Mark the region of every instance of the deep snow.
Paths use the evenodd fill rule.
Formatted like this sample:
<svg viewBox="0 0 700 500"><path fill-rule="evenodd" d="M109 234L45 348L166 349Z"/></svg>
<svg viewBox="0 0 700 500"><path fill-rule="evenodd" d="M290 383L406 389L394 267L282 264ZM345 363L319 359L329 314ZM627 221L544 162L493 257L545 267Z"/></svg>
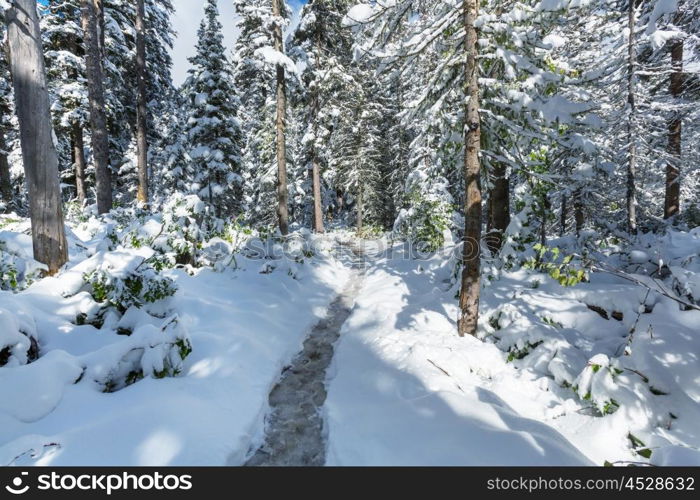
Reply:
<svg viewBox="0 0 700 500"><path fill-rule="evenodd" d="M384 240L364 244L368 267L362 286L329 308L331 300L352 284L352 259L338 249L356 244L353 236L343 231L323 236L299 235L317 247L290 260L261 259L239 252L233 265L162 270L179 289L174 296L121 314L109 313L100 327L76 322L77 315L93 316L97 305L85 288L85 277L97 268L126 277L154 251L140 244L109 247L106 226L91 222L69 227L71 265L58 276L30 283L34 269L26 221L5 219L0 237L4 250L25 270L27 290L0 292L1 340L11 347L6 365L0 368L0 463L10 465L243 465L269 437L277 447L291 427L277 403L290 408L311 396L312 439L276 463L305 463L295 451L313 449L318 463L333 465L563 465L641 462L700 465L700 368L698 358L700 313L639 285L605 273L592 273L589 282L565 288L549 276L525 269L506 271L485 267L480 339L456 336L456 248L453 244L428 259L407 258L405 245ZM655 286L672 281L692 295L697 284L700 229L641 244L624 265L641 278L658 260L668 264L670 275ZM333 324L324 349L340 334L332 360L327 356L313 375L320 391L274 391L287 364L304 360L305 347L325 317ZM104 393L105 381L135 355L146 377ZM179 366L171 348L181 338L191 343L192 352ZM216 260L232 249L219 239L202 246ZM175 371L162 379L148 374L160 372L169 358ZM39 343L39 359L27 357L30 338ZM138 230L158 234L159 224L150 219Z"/></svg>

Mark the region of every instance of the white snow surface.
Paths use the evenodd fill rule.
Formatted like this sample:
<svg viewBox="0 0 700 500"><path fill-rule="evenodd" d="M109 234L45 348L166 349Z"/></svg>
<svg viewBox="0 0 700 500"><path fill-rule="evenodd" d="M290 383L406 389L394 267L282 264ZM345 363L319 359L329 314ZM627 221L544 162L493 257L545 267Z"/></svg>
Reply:
<svg viewBox="0 0 700 500"><path fill-rule="evenodd" d="M700 460L698 424L700 413L699 311L679 311L678 303L652 293L646 297L654 312L641 314L631 342L628 334L645 302L645 288L604 275L594 275L589 282L566 289L547 276L523 271L494 273L492 281L486 279L481 300L480 333L484 340L456 336L457 307L451 258L454 248L425 262L403 259L400 251L391 259L382 257L369 272L355 309L342 332L329 379L329 392L325 408L329 433L329 463L335 465L576 465L651 461L658 465L694 465ZM696 234L678 233L676 240L664 243L667 259L700 251ZM623 320L604 319L586 305L624 314ZM508 350L530 351L521 359L509 359ZM620 405L616 412L607 413L611 400ZM640 439L645 445L631 445L630 436ZM652 451L650 461L636 452ZM641 250L632 259L642 261Z"/></svg>
<svg viewBox="0 0 700 500"><path fill-rule="evenodd" d="M526 269L507 271L485 267L479 337L458 337L455 262L460 247L452 244L427 260L407 258L403 245L382 240L377 248L391 248L391 255L376 255L372 247L367 247L368 271L352 312L344 324L327 377L328 396L322 409L327 431L327 465L593 465L649 462L659 465L696 465L700 463L700 361L699 310L682 310L677 302L630 282L595 272L588 282L565 288L548 276ZM98 305L84 289L83 276L95 269L108 269L116 276L127 276L154 252L149 246L108 249L109 225L69 226L70 265L56 277L42 278L20 292L0 291L0 340L12 348L6 365L0 367L0 465L242 465L261 434L271 388L351 274L350 264L330 251L348 232L315 237L319 250L313 257L287 261L236 256L236 266L163 270L179 288L175 295L146 309L131 307L120 316L110 312L101 328L76 324L76 315L92 315ZM645 242L629 254L627 265L642 269L663 262L685 300L697 300L700 290L700 228ZM103 392L104 380L130 358L147 374L161 371L172 341L187 338L193 350L173 377L148 376L111 393ZM26 252L25 221L6 226L2 237L16 253ZM140 234L162 237L156 218L143 223ZM31 361L26 355L30 338L39 341L39 358ZM292 253L301 257L301 247L292 245ZM119 328L132 331L130 336L117 334ZM223 248L229 244L218 238L215 244Z"/></svg>
<svg viewBox="0 0 700 500"><path fill-rule="evenodd" d="M82 271L95 259L110 260L128 267L142 260L141 251L123 249L113 252L100 252L87 260L84 255L74 255L70 268L57 278L45 278L18 295L0 291L0 305L18 301L36 320L41 357L29 365L0 367L0 465L151 465L215 465L239 458L241 462L254 434L262 424L268 393L284 364L299 350L307 329L323 315L326 307L349 276L349 269L331 257L319 257L314 265L297 266L294 278L282 269L270 274L258 274L259 262L238 257L239 269L217 272L204 268L192 276L182 270L165 271L180 287L167 305L178 312L180 323L188 332L193 349L180 376L160 379L146 378L113 393L103 393L92 380L94 373L124 354L124 342L139 342L139 337L156 335L155 326L144 324L128 338L105 327L99 330L90 325L76 326L72 321L85 305L94 302L86 293L64 298L82 284ZM124 315L121 324L129 324L135 314ZM145 356L141 363L153 362Z"/></svg>

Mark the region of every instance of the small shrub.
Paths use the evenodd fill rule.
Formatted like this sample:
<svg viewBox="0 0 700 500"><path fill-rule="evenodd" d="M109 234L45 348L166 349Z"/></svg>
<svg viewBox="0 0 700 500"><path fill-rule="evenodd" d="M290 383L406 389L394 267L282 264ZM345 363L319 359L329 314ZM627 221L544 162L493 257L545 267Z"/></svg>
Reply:
<svg viewBox="0 0 700 500"><path fill-rule="evenodd" d="M394 232L419 245L421 251L433 252L443 247L445 243L445 231L449 229L452 220L453 206L440 198L423 195L419 190L414 189L407 196L407 202L408 208L401 211L394 228Z"/></svg>
<svg viewBox="0 0 700 500"><path fill-rule="evenodd" d="M536 256L529 259L524 263L524 268L545 272L560 283L563 286L574 286L579 283L587 281L587 273L585 268L575 265L573 255L563 256L558 247L549 248L540 244L535 244L532 249L536 251Z"/></svg>
<svg viewBox="0 0 700 500"><path fill-rule="evenodd" d="M160 275L154 267L145 260L132 271L123 276L114 272L109 268L98 268L84 275L83 279L91 295L96 302L110 306L123 314L130 306L142 307L146 304L152 304L176 294L177 287L171 279Z"/></svg>

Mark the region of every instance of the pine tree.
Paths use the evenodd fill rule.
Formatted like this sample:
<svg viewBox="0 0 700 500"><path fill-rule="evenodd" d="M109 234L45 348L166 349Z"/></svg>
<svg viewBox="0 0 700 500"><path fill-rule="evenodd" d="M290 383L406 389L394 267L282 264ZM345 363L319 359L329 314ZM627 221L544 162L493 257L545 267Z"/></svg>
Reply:
<svg viewBox="0 0 700 500"><path fill-rule="evenodd" d="M237 216L241 209L242 179L241 175L240 130L237 115L239 103L233 83L233 77L223 43L222 26L218 19L217 0L207 0L205 15L198 32L197 53L190 61L192 68L184 87L187 95L187 125L188 151L193 163L191 177L192 190L208 201L218 216Z"/></svg>
<svg viewBox="0 0 700 500"><path fill-rule="evenodd" d="M242 152L242 173L244 181L244 194L246 218L252 225L262 228L269 228L277 224L278 195L277 189L276 128L276 94L275 89L276 69L267 56L273 53L274 42L272 28L272 0L234 0L234 6L239 17L238 27L240 34L234 47L234 82L240 98L239 120L244 141ZM283 4L283 17L288 15L288 8Z"/></svg>
<svg viewBox="0 0 700 500"><path fill-rule="evenodd" d="M481 262L481 222L482 211L481 170L479 158L481 135L481 123L479 105L479 94L478 41L475 23L479 12L477 0L464 1L464 17L466 62L465 71L465 93L467 101L465 106L464 147L464 176L466 183L465 212L465 230L464 237L462 283L460 295L460 317L458 323L459 335L476 335L477 331L479 314Z"/></svg>
<svg viewBox="0 0 700 500"><path fill-rule="evenodd" d="M98 213L102 214L110 211L112 207L112 183L109 162L109 143L107 125L105 114L105 99L103 73L103 55L98 28L98 13L92 0L81 0L82 18L82 26L84 35L86 68L90 109L91 137L95 170L97 207Z"/></svg>
<svg viewBox="0 0 700 500"><path fill-rule="evenodd" d="M323 179L324 172L331 178L335 175L328 171L328 164L336 154L330 147L330 141L340 105L340 96L346 82L347 71L352 61L352 33L343 27L342 21L350 6L349 0L313 0L303 7L299 25L294 35L290 54L305 68L301 76L304 92L297 97L296 108L303 128L301 142L301 157L299 161L306 166L311 185L306 186L308 204L302 209L316 232L324 232L324 214L331 202L330 187Z"/></svg>
<svg viewBox="0 0 700 500"><path fill-rule="evenodd" d="M279 60L275 61L276 79L276 150L277 172L277 191L278 203L277 212L279 229L282 235L286 236L289 231L289 218L288 195L286 130L287 124L287 83L284 64ZM285 21L284 16L284 0L272 0L272 12L271 25L273 32L273 38L274 60L284 56L283 28Z"/></svg>
<svg viewBox="0 0 700 500"><path fill-rule="evenodd" d="M29 192L34 258L47 265L50 274L55 274L68 259L58 172L58 160L54 144L44 63L40 29L35 0L16 0L5 14L12 77L17 114L19 121L23 160Z"/></svg>
<svg viewBox="0 0 700 500"><path fill-rule="evenodd" d="M0 195L2 196L3 208L6 211L10 211L13 206L13 196L12 183L8 159L9 151L9 143L10 135L14 128L12 121L12 117L14 113L12 102L13 97L10 81L10 73L8 63L5 58L6 52L6 47L4 46L5 34L5 24L4 13L0 9Z"/></svg>
<svg viewBox="0 0 700 500"><path fill-rule="evenodd" d="M137 146L138 178L137 200L143 204L148 204L149 198L148 146L147 129L147 72L146 49L145 5L144 0L137 0L137 4L135 24L136 32L136 58L137 102L136 137Z"/></svg>
<svg viewBox="0 0 700 500"><path fill-rule="evenodd" d="M139 182L137 146L136 142L138 86L136 48L136 31L137 7L136 2L120 0L104 0L105 30L105 49L104 74L106 93L106 113L109 131L111 168L117 173L114 180L115 196L127 202L137 197ZM146 125L149 150L146 159L149 172L159 172L163 166L152 163L154 156L160 157L161 144L170 140L163 132L169 128L169 118L175 111L177 96L171 78L172 59L170 55L174 36L171 20L174 9L170 0L144 0L144 6L146 79Z"/></svg>
<svg viewBox="0 0 700 500"><path fill-rule="evenodd" d="M89 107L85 71L83 36L81 25L81 8L79 0L51 0L41 20L41 24L44 42L49 90L53 100L52 111L55 131L59 140L59 161L62 166L72 164L73 168L62 170L62 178L66 180L74 177L75 194L80 204L84 204L88 196L87 181L87 166L84 143L84 131L89 122Z"/></svg>

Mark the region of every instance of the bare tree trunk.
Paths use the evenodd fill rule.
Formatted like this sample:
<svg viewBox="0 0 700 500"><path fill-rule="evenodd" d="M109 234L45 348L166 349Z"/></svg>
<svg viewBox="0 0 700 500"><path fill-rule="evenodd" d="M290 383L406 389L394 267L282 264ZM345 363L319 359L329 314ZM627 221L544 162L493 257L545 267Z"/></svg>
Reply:
<svg viewBox="0 0 700 500"><path fill-rule="evenodd" d="M319 101L318 90L318 84L316 84L312 90L312 115L314 136L311 148L311 157L312 167L311 171L313 195L313 228L316 233L324 233L323 211L322 204L321 181L320 167L316 145L318 130ZM317 28L315 36L315 42L318 49L320 33Z"/></svg>
<svg viewBox="0 0 700 500"><path fill-rule="evenodd" d="M460 317L458 321L458 332L461 337L467 334L476 335L478 323L480 294L480 253L482 202L480 170L480 129L477 32L474 24L478 14L478 0L463 0L463 12L466 35L465 45L466 55L465 82L467 101L465 112L466 119L464 124L465 142L464 173L466 185L465 202L465 223L463 257L463 266L460 297Z"/></svg>
<svg viewBox="0 0 700 500"><path fill-rule="evenodd" d="M8 211L12 205L13 201L11 178L8 160L6 152L8 146L6 140L4 131L0 129L0 194L5 203L6 211Z"/></svg>
<svg viewBox="0 0 700 500"><path fill-rule="evenodd" d="M86 171L86 163L84 149L84 141L82 128L79 123L72 124L71 136L72 134L73 153L75 169L75 181L77 198L81 206L83 206L87 197L87 189L85 173Z"/></svg>
<svg viewBox="0 0 700 500"><path fill-rule="evenodd" d="M363 185L360 183L358 186L358 190L356 206L356 225L357 231L360 235L362 233L364 224L364 200Z"/></svg>
<svg viewBox="0 0 700 500"><path fill-rule="evenodd" d="M542 200L541 222L540 233L540 243L542 246L546 246L547 240L546 236L547 228L547 216L551 209L551 202L547 194L545 193Z"/></svg>
<svg viewBox="0 0 700 500"><path fill-rule="evenodd" d="M568 198L566 194L562 194L561 208L560 217L560 237L564 236L566 232L568 212Z"/></svg>
<svg viewBox="0 0 700 500"><path fill-rule="evenodd" d="M676 113L668 124L668 152L671 157L667 163L666 172L664 217L669 218L680 213L680 174L682 135L682 121L680 115ZM671 43L671 59L673 72L670 77L670 93L676 101L681 96L684 81L683 68L683 61L684 43L682 39L674 39Z"/></svg>
<svg viewBox="0 0 700 500"><path fill-rule="evenodd" d="M147 131L147 107L146 84L146 53L145 30L145 11L144 0L137 0L136 31L136 66L138 86L137 109L137 146L138 176L139 182L137 196L137 200L144 204L148 204L149 196L148 197L149 190L148 167L147 158L148 154Z"/></svg>
<svg viewBox="0 0 700 500"><path fill-rule="evenodd" d="M278 201L278 207L277 212L280 231L282 235L287 235L289 231L288 214L288 201L285 134L286 124L286 85L285 70L282 64L276 64L276 95L277 99L276 108L276 148L278 168L278 183L277 187ZM273 32L275 50L282 53L284 49L282 27L280 23L275 21ZM272 13L277 21L281 20L282 9L281 4L282 0L272 0Z"/></svg>
<svg viewBox="0 0 700 500"><path fill-rule="evenodd" d="M585 221L584 217L583 204L583 196L581 188L577 188L574 192L573 196L574 200L574 208L575 228L576 236L580 236Z"/></svg>
<svg viewBox="0 0 700 500"><path fill-rule="evenodd" d="M14 89L23 159L29 194L34 258L47 265L51 274L56 273L68 260L58 169L58 157L54 146L46 78L36 0L15 0L6 14L11 71Z"/></svg>
<svg viewBox="0 0 700 500"><path fill-rule="evenodd" d="M0 193L4 202L5 202L6 210L12 205L13 200L11 178L9 167L8 159L5 153L6 144L5 141L4 133L0 132Z"/></svg>
<svg viewBox="0 0 700 500"><path fill-rule="evenodd" d="M84 33L86 68L89 98L93 156L95 167L97 207L100 214L108 212L112 207L111 174L109 166L109 146L105 112L104 86L97 18L93 0L82 0L82 27Z"/></svg>
<svg viewBox="0 0 700 500"><path fill-rule="evenodd" d="M635 2L630 0L628 11L628 27L629 31L628 48L628 104L629 108L628 125L628 137L629 149L627 173L627 193L626 197L627 207L627 223L629 234L636 234L637 230L636 201L636 157L637 153L636 144L635 124L636 114L635 92L636 76L636 42L635 38L636 18L636 9Z"/></svg>
<svg viewBox="0 0 700 500"><path fill-rule="evenodd" d="M315 155L312 162L312 177L313 189L314 205L313 228L316 233L324 233L325 231L323 217L321 183L320 166L318 160Z"/></svg>
<svg viewBox="0 0 700 500"><path fill-rule="evenodd" d="M504 240L505 233L510 222L510 185L507 175L507 166L503 163L498 162L494 166L492 181L492 188L489 197L489 215L488 220L489 232L487 244L492 254L498 253L502 247Z"/></svg>
<svg viewBox="0 0 700 500"><path fill-rule="evenodd" d="M97 20L97 37L100 56L102 60L105 56L105 25L104 4L104 0L92 0L93 2Z"/></svg>

